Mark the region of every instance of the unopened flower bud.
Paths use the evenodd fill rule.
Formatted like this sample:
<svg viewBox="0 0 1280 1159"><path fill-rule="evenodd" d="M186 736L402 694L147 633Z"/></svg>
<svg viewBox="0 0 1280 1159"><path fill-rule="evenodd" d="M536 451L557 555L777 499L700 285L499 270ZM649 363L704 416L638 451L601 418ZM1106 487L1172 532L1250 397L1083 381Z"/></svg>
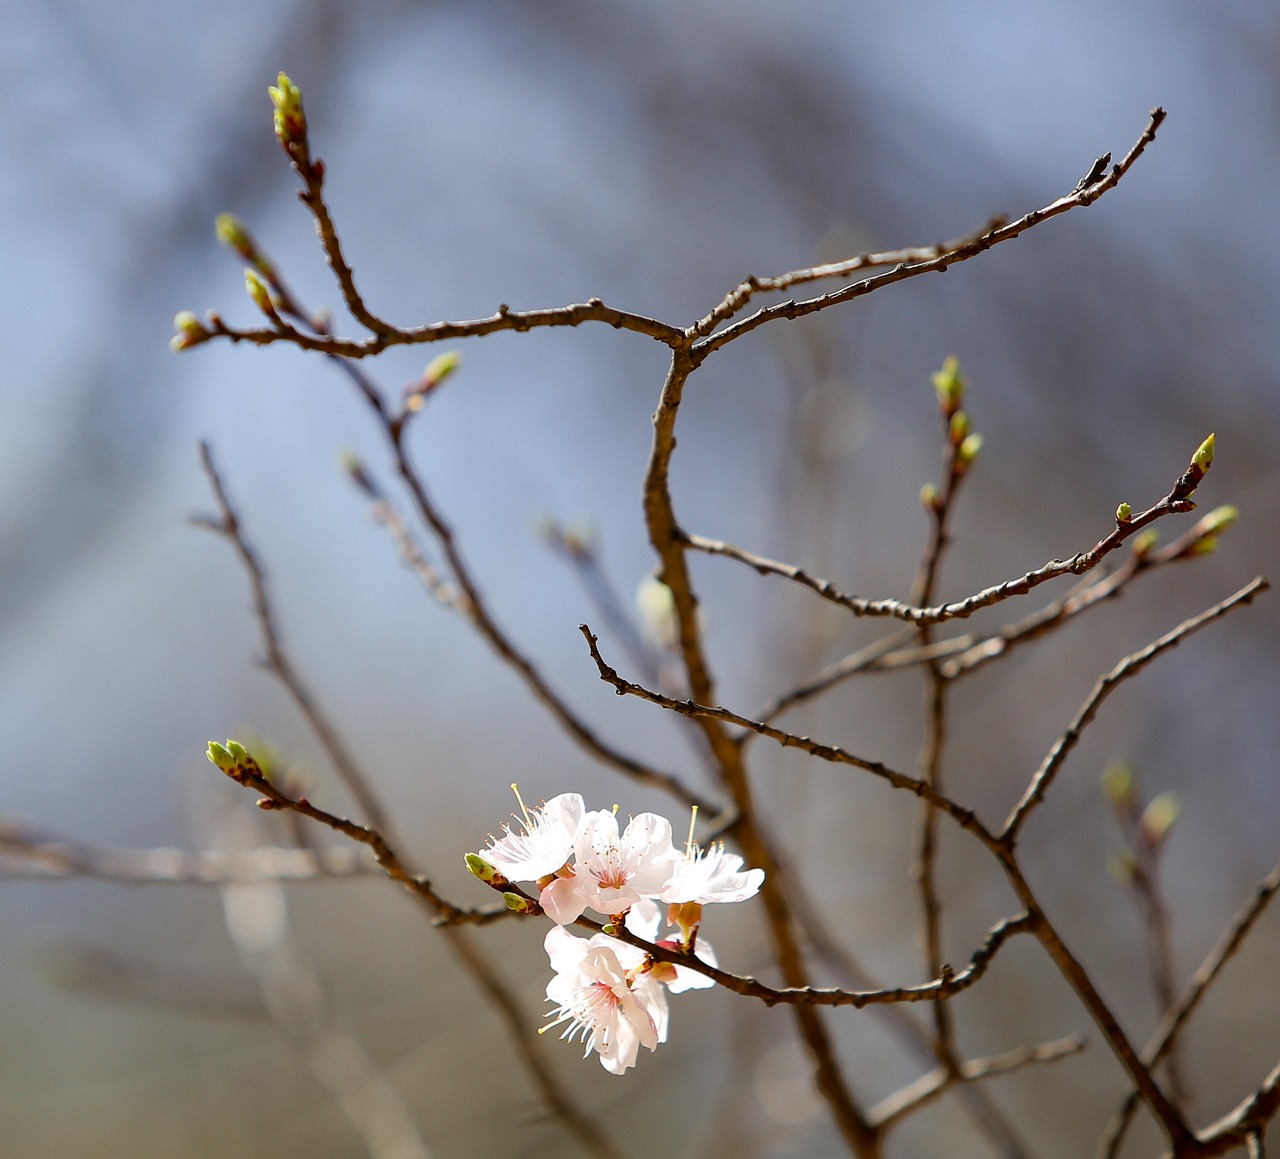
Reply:
<svg viewBox="0 0 1280 1159"><path fill-rule="evenodd" d="M1204 535L1212 535L1224 532L1234 525L1238 518L1239 513L1237 508L1232 505L1223 505L1211 511L1199 521L1196 527L1197 532Z"/></svg>
<svg viewBox="0 0 1280 1159"><path fill-rule="evenodd" d="M481 881L490 886L499 887L508 884L509 880L494 866L480 855L468 852L465 856L466 869Z"/></svg>
<svg viewBox="0 0 1280 1159"><path fill-rule="evenodd" d="M961 444L970 431L971 423L969 414L963 410L957 410L951 417L949 423L949 437L952 444L957 446Z"/></svg>
<svg viewBox="0 0 1280 1159"><path fill-rule="evenodd" d="M251 759L247 750L241 743L232 739L228 739L225 743L225 749L233 760L238 764L243 764L247 762Z"/></svg>
<svg viewBox="0 0 1280 1159"><path fill-rule="evenodd" d="M1115 520L1117 524L1128 524L1132 519L1132 506L1127 502L1121 502L1116 509Z"/></svg>

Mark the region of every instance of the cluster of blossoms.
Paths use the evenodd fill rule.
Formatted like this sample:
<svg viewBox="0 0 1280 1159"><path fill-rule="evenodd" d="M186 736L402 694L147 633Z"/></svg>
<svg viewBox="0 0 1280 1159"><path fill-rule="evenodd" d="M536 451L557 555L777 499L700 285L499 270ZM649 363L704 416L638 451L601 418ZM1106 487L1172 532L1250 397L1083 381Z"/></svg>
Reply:
<svg viewBox="0 0 1280 1159"><path fill-rule="evenodd" d="M635 1064L640 1046L652 1050L667 1037L668 994L715 985L711 979L696 970L652 959L644 950L603 933L582 939L565 929L589 909L609 919L605 930L623 927L637 937L669 951L695 956L713 967L717 962L708 942L697 939L703 904L741 901L756 895L764 878L763 869L742 870L742 860L717 843L702 850L689 839L683 850L673 846L671 822L653 813L636 814L620 833L616 811L586 811L581 795L567 792L523 813L519 833L504 827L504 834L467 858L468 869L498 890L517 880L537 882L539 907L556 923L543 941L555 974L545 992L555 1007L543 1031L565 1024L561 1038L585 1041L584 1055L596 1050L605 1069L618 1075ZM667 925L677 928L668 939L658 940L665 913ZM519 894L507 898L519 906Z"/></svg>

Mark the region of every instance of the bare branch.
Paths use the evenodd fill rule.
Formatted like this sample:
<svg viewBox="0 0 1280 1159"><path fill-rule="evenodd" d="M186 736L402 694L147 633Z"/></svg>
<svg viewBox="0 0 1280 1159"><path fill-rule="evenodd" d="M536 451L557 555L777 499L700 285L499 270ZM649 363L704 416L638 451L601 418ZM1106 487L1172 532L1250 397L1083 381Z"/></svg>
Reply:
<svg viewBox="0 0 1280 1159"><path fill-rule="evenodd" d="M579 625L602 679L613 686L619 695L632 695L683 715L708 718L735 725L773 740L783 747L798 748L820 759L865 770L899 789L905 790L931 803L977 837L983 845L994 851L1001 849L998 840L977 818L973 812L934 790L923 781L899 772L880 762L861 758L836 746L825 745L745 717L726 708L703 705L690 700L677 700L625 680L605 662L598 649L598 641L587 625Z"/></svg>
<svg viewBox="0 0 1280 1159"><path fill-rule="evenodd" d="M515 312L504 304L490 317L459 321L442 321L419 327L406 329L392 328L366 340L346 339L327 334L309 333L286 324L270 328L238 328L227 325L217 313L211 313L207 320L208 340L215 337L262 346L284 342L305 350L356 360L374 356L391 347L424 344L483 336L504 331L524 332L535 329L553 327L573 327L593 322L646 335L674 349L686 345L688 340L682 329L649 317L608 306L597 297L584 302L558 307Z"/></svg>
<svg viewBox="0 0 1280 1159"><path fill-rule="evenodd" d="M1175 1005L1167 1010L1142 1055L1143 1061L1152 1068L1158 1066L1169 1053L1182 1030L1226 965L1235 955L1268 905L1280 890L1280 863L1256 888L1252 897L1237 913L1191 977L1183 994ZM1117 1155L1137 1106L1137 1093L1130 1093L1109 1122L1099 1145L1099 1156L1112 1159Z"/></svg>
<svg viewBox="0 0 1280 1159"><path fill-rule="evenodd" d="M941 272L996 245L1014 238L1052 217L1092 203L1115 186L1152 141L1167 114L1161 107L1151 112L1147 127L1125 157L1100 179L1077 188L1071 193L1010 223L994 225L950 250L922 260L900 262L890 269L820 297L799 301L788 301L762 309L696 342L691 352L699 361L712 352L764 324L779 318L795 319L871 293L887 285L930 272Z"/></svg>
<svg viewBox="0 0 1280 1159"><path fill-rule="evenodd" d="M130 884L186 884L217 885L271 881L299 882L361 877L380 872L372 857L348 846L328 846L317 848L262 847L253 849L213 849L193 851L165 847L145 849L112 848L25 834L11 824L0 826L0 878L53 881L74 878L101 879Z"/></svg>
<svg viewBox="0 0 1280 1159"><path fill-rule="evenodd" d="M283 685L317 737L340 778L351 793L362 813L372 826L385 832L389 830L389 820L371 785L333 723L321 708L295 668L284 646L264 569L244 535L239 516L230 499L208 443L201 441L200 458L219 511L218 519L196 519L195 523L225 537L233 546L249 578L255 612L265 652L264 665Z"/></svg>
<svg viewBox="0 0 1280 1159"><path fill-rule="evenodd" d="M1073 1036L1044 1043L1034 1047L1019 1047L999 1055L962 1062L956 1069L939 1067L881 1101L868 1114L874 1125L883 1130L893 1126L910 1114L935 1100L955 1085L1008 1074L1032 1065L1056 1061L1080 1053L1086 1046L1084 1039Z"/></svg>
<svg viewBox="0 0 1280 1159"><path fill-rule="evenodd" d="M998 838L1011 848L1016 843L1019 830L1032 810L1040 804L1058 770L1078 742L1083 731L1094 718L1103 701L1122 683L1136 675L1155 659L1178 645L1184 639L1240 607L1249 605L1255 597L1271 586L1261 575L1234 594L1197 616L1190 618L1148 646L1128 656L1100 679L1068 727L1058 739L1031 780L1024 794L1007 819Z"/></svg>

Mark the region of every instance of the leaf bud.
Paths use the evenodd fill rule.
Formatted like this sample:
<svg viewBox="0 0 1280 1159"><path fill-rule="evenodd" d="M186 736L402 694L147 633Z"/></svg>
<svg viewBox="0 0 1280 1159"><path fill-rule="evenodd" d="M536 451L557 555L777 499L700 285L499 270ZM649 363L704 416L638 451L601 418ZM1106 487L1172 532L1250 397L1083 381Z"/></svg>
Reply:
<svg viewBox="0 0 1280 1159"><path fill-rule="evenodd" d="M1132 519L1132 506L1127 502L1121 502L1116 509L1115 520L1118 525L1128 524Z"/></svg>
<svg viewBox="0 0 1280 1159"><path fill-rule="evenodd" d="M925 510L931 512L936 512L938 508L939 498L939 494L936 485L931 482L927 482L921 487L920 494L920 501Z"/></svg>
<svg viewBox="0 0 1280 1159"><path fill-rule="evenodd" d="M424 390L431 390L442 384L458 367L463 359L459 351L447 351L435 357L425 368L422 381Z"/></svg>
<svg viewBox="0 0 1280 1159"><path fill-rule="evenodd" d="M466 869L485 884L498 887L508 884L509 880L489 862L478 854L468 852L465 856Z"/></svg>
<svg viewBox="0 0 1280 1159"><path fill-rule="evenodd" d="M963 410L959 410L950 416L949 427L949 438L953 445L959 446L970 432L971 422L969 414Z"/></svg>
<svg viewBox="0 0 1280 1159"><path fill-rule="evenodd" d="M305 145L307 126L300 90L284 72L278 74L277 85L267 89L274 108L273 118L275 133L282 146L292 154L292 146Z"/></svg>
<svg viewBox="0 0 1280 1159"><path fill-rule="evenodd" d="M1167 837L1181 812L1181 804L1176 792L1164 792L1153 798L1144 809L1140 821L1140 832L1144 840L1153 848L1158 848Z"/></svg>
<svg viewBox="0 0 1280 1159"><path fill-rule="evenodd" d="M212 741L207 744L206 756L218 769L224 772L228 772L235 768L237 763L228 750L220 743Z"/></svg>
<svg viewBox="0 0 1280 1159"><path fill-rule="evenodd" d="M513 892L507 892L503 894L504 901L509 909L518 914L529 914L536 913L539 908L536 903Z"/></svg>
<svg viewBox="0 0 1280 1159"><path fill-rule="evenodd" d="M1101 781L1103 795L1112 806L1121 811L1128 811L1136 804L1135 779L1133 768L1128 762L1116 760L1109 763L1104 770Z"/></svg>
<svg viewBox="0 0 1280 1159"><path fill-rule="evenodd" d="M943 367L932 375L932 381L942 412L948 419L958 411L962 405L967 385L967 380L959 368L958 360L953 354L944 359Z"/></svg>
<svg viewBox="0 0 1280 1159"><path fill-rule="evenodd" d="M1159 539L1159 532L1156 528L1152 527L1144 530L1136 536L1133 542L1133 554L1140 558L1147 556L1155 547Z"/></svg>
<svg viewBox="0 0 1280 1159"><path fill-rule="evenodd" d="M1192 463L1203 474L1209 470L1213 462L1215 446L1215 435L1211 433L1204 441L1193 456Z"/></svg>
<svg viewBox="0 0 1280 1159"><path fill-rule="evenodd" d="M962 469L968 468L976 459L983 445L983 436L978 433L971 433L965 437L957 449L956 454L957 466Z"/></svg>
<svg viewBox="0 0 1280 1159"><path fill-rule="evenodd" d="M218 241L234 251L246 261L257 264L257 249L253 239L242 221L231 213L222 213L215 219L215 233Z"/></svg>

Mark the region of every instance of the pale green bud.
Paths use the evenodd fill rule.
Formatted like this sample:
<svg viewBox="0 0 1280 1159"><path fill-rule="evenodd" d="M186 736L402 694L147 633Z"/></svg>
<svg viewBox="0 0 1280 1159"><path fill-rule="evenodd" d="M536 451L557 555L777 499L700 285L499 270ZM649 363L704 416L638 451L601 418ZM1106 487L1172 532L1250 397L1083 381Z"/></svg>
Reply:
<svg viewBox="0 0 1280 1159"><path fill-rule="evenodd" d="M1158 795L1150 801L1144 810L1140 822L1140 827L1143 837L1153 846L1157 846L1163 842L1180 815L1181 804L1176 792L1165 792Z"/></svg>
<svg viewBox="0 0 1280 1159"><path fill-rule="evenodd" d="M1133 553L1137 556L1145 556L1153 550L1159 539L1159 532L1156 528L1152 527L1146 529L1137 535L1133 541Z"/></svg>
<svg viewBox="0 0 1280 1159"><path fill-rule="evenodd" d="M461 353L456 351L447 351L432 359L425 369L423 375L423 387L428 390L433 389L443 383L458 367L462 360Z"/></svg>
<svg viewBox="0 0 1280 1159"><path fill-rule="evenodd" d="M940 405L945 415L949 417L959 410L962 404L967 386L967 380L960 370L957 358L953 355L946 358L941 370L932 374L932 381Z"/></svg>
<svg viewBox="0 0 1280 1159"><path fill-rule="evenodd" d="M951 417L949 423L949 435L951 442L955 445L960 445L970 432L971 422L969 414L963 410L957 410Z"/></svg>
<svg viewBox="0 0 1280 1159"><path fill-rule="evenodd" d="M221 771L228 772L236 768L237 762L225 746L211 740L208 744L206 752L207 758Z"/></svg>
<svg viewBox="0 0 1280 1159"><path fill-rule="evenodd" d="M920 502L926 511L936 511L939 500L939 494L937 488L933 482L927 482L922 487L920 491Z"/></svg>
<svg viewBox="0 0 1280 1159"><path fill-rule="evenodd" d="M246 267L245 274L246 291L255 304L262 312L270 317L274 317L278 313L272 301L269 289L266 283L255 270Z"/></svg>
<svg viewBox="0 0 1280 1159"><path fill-rule="evenodd" d="M251 759L247 750L241 743L232 739L228 739L225 743L226 750L232 758L239 764L243 764L247 762Z"/></svg>
<svg viewBox="0 0 1280 1159"><path fill-rule="evenodd" d="M530 914L536 912L537 907L535 903L513 892L505 892L503 897L508 909L520 914Z"/></svg>
<svg viewBox="0 0 1280 1159"><path fill-rule="evenodd" d="M1207 472L1211 466L1213 461L1215 448L1215 434L1210 434L1199 447L1192 460L1192 465L1199 469L1202 473Z"/></svg>
<svg viewBox="0 0 1280 1159"><path fill-rule="evenodd" d="M492 886L500 886L508 883L508 879L489 862L478 854L468 852L465 856L466 866L469 872L485 883Z"/></svg>
<svg viewBox="0 0 1280 1159"><path fill-rule="evenodd" d="M1211 511L1198 522L1197 529L1205 534L1218 534L1224 532L1234 525L1239 515L1238 509L1232 505L1223 505Z"/></svg>
<svg viewBox="0 0 1280 1159"><path fill-rule="evenodd" d="M973 433L966 436L957 449L956 456L958 466L967 467L975 461L983 445L984 440L982 435L978 433Z"/></svg>
<svg viewBox="0 0 1280 1159"><path fill-rule="evenodd" d="M253 240L243 222L231 213L222 213L215 219L215 233L219 242L234 250L245 260L254 261L256 256L256 247Z"/></svg>
<svg viewBox="0 0 1280 1159"><path fill-rule="evenodd" d="M282 72L278 74L277 86L269 87L268 92L274 108L273 117L275 132L282 145L286 148L305 139L307 127L301 92L286 74Z"/></svg>
<svg viewBox="0 0 1280 1159"><path fill-rule="evenodd" d="M1132 506L1127 502L1121 502L1116 509L1115 520L1117 524L1128 524L1132 519Z"/></svg>
<svg viewBox="0 0 1280 1159"><path fill-rule="evenodd" d="M1119 809L1130 807L1134 801L1135 779L1132 766L1126 762L1117 760L1108 764L1103 773L1101 781L1102 792L1110 804Z"/></svg>

